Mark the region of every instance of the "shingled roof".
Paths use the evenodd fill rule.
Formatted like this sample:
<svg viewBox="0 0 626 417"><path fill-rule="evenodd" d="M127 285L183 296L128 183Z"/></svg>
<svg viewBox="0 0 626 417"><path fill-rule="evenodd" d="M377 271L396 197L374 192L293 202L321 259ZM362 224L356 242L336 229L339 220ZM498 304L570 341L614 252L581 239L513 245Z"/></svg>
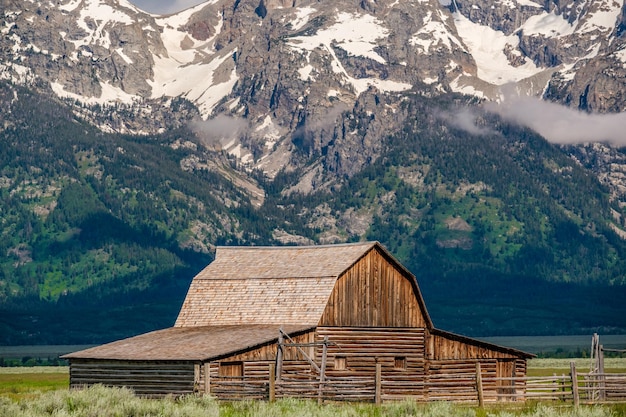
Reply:
<svg viewBox="0 0 626 417"><path fill-rule="evenodd" d="M66 355L65 359L158 360L207 360L275 341L280 327L289 335L315 328L319 322L338 278L354 265L372 249L376 248L409 277L415 278L377 242L296 247L218 247L215 260L195 276L174 327L141 335ZM432 327L418 289L414 281L418 300L424 311L428 325Z"/></svg>
<svg viewBox="0 0 626 417"><path fill-rule="evenodd" d="M276 342L281 326L273 325L240 325L241 326L182 327L159 330L76 352L64 355L64 359L142 360L181 360L202 361L219 359L224 356L266 344ZM308 330L307 326L282 326L282 330L289 334L295 334L299 332Z"/></svg>
<svg viewBox="0 0 626 417"><path fill-rule="evenodd" d="M215 260L194 278L175 325L179 327L251 324L284 324L317 325L338 277L353 265L371 249L376 246L385 251L377 242L297 247L218 247Z"/></svg>

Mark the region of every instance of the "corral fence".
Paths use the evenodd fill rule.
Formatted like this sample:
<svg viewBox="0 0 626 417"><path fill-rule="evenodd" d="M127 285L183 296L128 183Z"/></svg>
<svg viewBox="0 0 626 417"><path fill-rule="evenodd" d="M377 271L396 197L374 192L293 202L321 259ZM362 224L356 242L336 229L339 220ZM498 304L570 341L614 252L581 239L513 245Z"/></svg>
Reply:
<svg viewBox="0 0 626 417"><path fill-rule="evenodd" d="M224 400L257 399L272 401L279 398L300 398L315 399L319 402L330 401L352 401L380 403L386 401L409 399L422 402L433 401L446 401L483 404L502 402L521 402L529 400L571 403L575 405L626 402L626 374L612 373L578 373L573 361L568 375L511 377L507 378L483 376L478 363L476 367L476 374L444 374L429 376L422 381L413 383L410 387L404 382L384 378L379 367L374 377L327 377L322 379L312 374L289 374L279 380L274 380L275 368L271 363L269 373L269 380L260 378L246 377L211 378L210 394ZM396 394L401 387L405 394Z"/></svg>

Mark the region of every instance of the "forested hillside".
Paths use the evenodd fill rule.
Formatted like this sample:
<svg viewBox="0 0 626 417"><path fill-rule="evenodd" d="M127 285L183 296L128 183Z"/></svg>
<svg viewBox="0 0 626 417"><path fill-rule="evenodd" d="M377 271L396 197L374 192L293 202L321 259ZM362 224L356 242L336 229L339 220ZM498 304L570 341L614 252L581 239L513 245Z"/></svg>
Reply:
<svg viewBox="0 0 626 417"><path fill-rule="evenodd" d="M136 136L104 133L82 122L63 103L9 84L0 84L2 119L0 165L0 343L96 343L172 325L192 276L210 261L215 245L321 243L378 239L416 275L436 326L470 335L583 333L594 330L626 332L623 302L626 297L626 244L610 227L618 208L592 174L561 150L530 131L507 124L487 113L479 117L484 129L472 132L454 127L441 112L454 113L459 105L471 105L461 96L451 95L433 99L409 95L402 103L411 123L381 139L382 155L352 177L341 177L323 190L308 195L289 190L305 172L282 172L273 181L254 171L244 175L226 154L205 148L186 127L158 135ZM316 158L303 152L298 158Z"/></svg>

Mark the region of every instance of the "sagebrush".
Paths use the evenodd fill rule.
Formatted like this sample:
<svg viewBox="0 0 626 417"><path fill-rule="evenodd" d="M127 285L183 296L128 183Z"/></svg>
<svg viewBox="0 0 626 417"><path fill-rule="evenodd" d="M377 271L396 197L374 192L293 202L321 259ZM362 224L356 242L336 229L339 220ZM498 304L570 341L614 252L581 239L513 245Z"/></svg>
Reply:
<svg viewBox="0 0 626 417"><path fill-rule="evenodd" d="M270 403L261 401L219 402L213 398L200 396L168 397L161 399L147 399L136 397L130 390L122 388L109 388L97 385L83 390L62 390L37 394L30 398L26 398L16 402L0 396L0 417L192 417L272 417L279 416L292 417L474 417L617 417L626 415L626 407L618 405L574 408L569 406L556 406L541 404L527 404L520 408L513 408L502 405L497 407L478 408L471 406L440 402L425 404L406 401L387 403L381 406L359 403L336 403L319 405L313 401L293 399L285 399Z"/></svg>

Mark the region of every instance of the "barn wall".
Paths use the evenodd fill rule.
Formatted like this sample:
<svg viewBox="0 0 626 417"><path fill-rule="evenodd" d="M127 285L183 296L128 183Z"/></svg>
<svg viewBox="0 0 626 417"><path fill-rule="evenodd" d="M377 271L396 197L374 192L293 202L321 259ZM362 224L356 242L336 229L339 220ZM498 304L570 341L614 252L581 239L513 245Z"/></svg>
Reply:
<svg viewBox="0 0 626 417"><path fill-rule="evenodd" d="M520 356L503 349L499 350L483 345L478 341L474 343L470 343L466 341L456 340L450 337L443 335L432 335L428 338L427 349L427 356L434 360L447 360L470 359L493 359L497 358L506 359L515 359Z"/></svg>
<svg viewBox="0 0 626 417"><path fill-rule="evenodd" d="M219 363L221 361L229 362L238 361L246 362L261 361L275 361L277 353L277 343L272 343L245 352L228 356L215 362ZM296 336L292 336L292 340L296 343L312 343L315 338L315 333L312 329L312 331ZM303 355L295 349L286 349L283 354L283 360L303 360ZM314 353L313 348L304 347L303 350L311 357ZM290 343L286 340L285 338L285 343ZM278 338L278 331L276 335Z"/></svg>
<svg viewBox="0 0 626 417"><path fill-rule="evenodd" d="M264 398L267 394L270 364L276 364L276 360L278 347L277 342L248 351L233 355L207 363L210 374L210 389L211 394L223 399L256 398ZM303 353L294 348L285 348L283 352L283 374L290 374L311 375L311 368ZM292 337L293 343L302 344L312 343L315 339L314 330L306 333ZM197 371L196 386L204 391L206 366L200 366ZM314 347L301 347L305 354L313 359L315 352ZM286 339L284 343L290 343Z"/></svg>
<svg viewBox="0 0 626 417"><path fill-rule="evenodd" d="M317 342L322 342L326 336L330 343L327 349L327 362L326 375L330 377L374 377L377 363L381 363L382 389L383 394L387 396L403 396L407 395L418 396L424 395L425 357L425 328L362 328L340 327L319 327L317 334ZM316 348L316 362L321 363L323 347L318 344Z"/></svg>
<svg viewBox="0 0 626 417"><path fill-rule="evenodd" d="M137 395L155 397L167 394L182 395L192 393L194 389L194 363L187 361L116 361L81 359L71 359L70 364L70 388L76 388L99 384L117 387L126 387L132 389Z"/></svg>
<svg viewBox="0 0 626 417"><path fill-rule="evenodd" d="M418 302L417 288L410 277L406 276L389 262L378 250L374 249L369 252L339 278L332 292L319 324L323 326L359 326L382 327L426 327L424 315Z"/></svg>

